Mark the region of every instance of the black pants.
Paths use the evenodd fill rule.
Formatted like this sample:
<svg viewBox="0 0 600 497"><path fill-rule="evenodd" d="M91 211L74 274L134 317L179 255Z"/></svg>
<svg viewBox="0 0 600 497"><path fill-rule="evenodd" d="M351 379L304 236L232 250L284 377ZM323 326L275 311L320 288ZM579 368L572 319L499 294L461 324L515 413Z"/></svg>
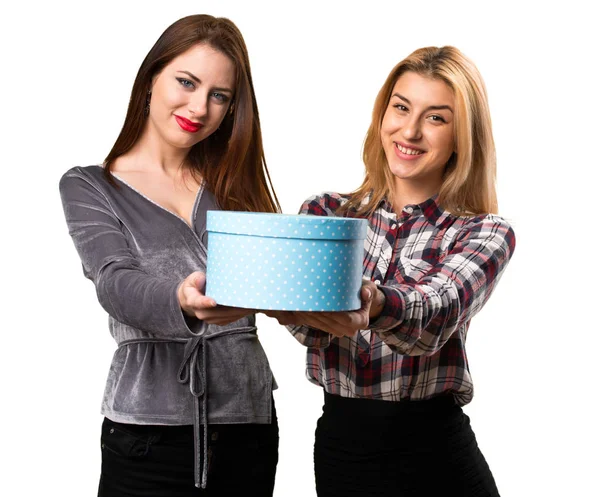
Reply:
<svg viewBox="0 0 600 497"><path fill-rule="evenodd" d="M278 428L275 412L272 425L249 424L227 425L209 425L209 470L206 490L199 489L194 486L193 426L165 426L120 424L105 418L102 428L102 469L98 497L113 497L138 496L143 497L236 496L271 497L273 492L278 454Z"/></svg>
<svg viewBox="0 0 600 497"><path fill-rule="evenodd" d="M390 402L377 400L344 398L326 393L324 412L317 425L314 452L317 493L319 497L383 497L387 496L402 497L498 497L498 491L488 466L478 447L467 415L447 397L418 402Z"/></svg>

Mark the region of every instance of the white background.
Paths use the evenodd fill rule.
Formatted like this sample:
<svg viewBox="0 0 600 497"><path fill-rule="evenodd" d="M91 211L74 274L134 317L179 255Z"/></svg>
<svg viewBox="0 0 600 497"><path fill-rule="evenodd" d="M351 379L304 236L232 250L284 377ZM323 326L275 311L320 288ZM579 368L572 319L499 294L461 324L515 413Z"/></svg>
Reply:
<svg viewBox="0 0 600 497"><path fill-rule="evenodd" d="M258 2L29 2L21 7L0 8L2 145L1 202L2 319L0 452L2 456L0 495L95 496L100 465L100 401L115 344L108 333L106 315L96 301L93 285L85 279L64 221L58 193L58 179L69 167L102 162L122 126L132 83L142 59L163 30L176 19L196 12L230 17L242 31L248 46L261 117L268 166L285 213L295 213L306 196L326 190L348 191L359 185L362 177L361 148L375 96L392 67L417 47L454 44L475 61L487 82L498 154L498 188L501 214L511 221L517 233L517 251L494 296L471 324L468 351L477 394L466 410L503 496L600 496L597 477L599 433L598 410L598 264L597 149L600 114L597 72L599 46L595 16L579 2L438 2L282 2L277 7ZM262 316L258 330L280 387L276 394L281 441L275 496L315 496L312 463L313 432L322 402L321 390L304 379L304 349L282 328Z"/></svg>

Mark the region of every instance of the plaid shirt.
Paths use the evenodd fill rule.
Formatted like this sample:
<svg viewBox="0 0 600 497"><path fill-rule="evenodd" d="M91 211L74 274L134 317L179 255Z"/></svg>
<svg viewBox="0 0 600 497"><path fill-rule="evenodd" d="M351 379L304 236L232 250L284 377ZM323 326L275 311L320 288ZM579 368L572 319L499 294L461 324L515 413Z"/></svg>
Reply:
<svg viewBox="0 0 600 497"><path fill-rule="evenodd" d="M338 338L319 330L303 326L288 326L292 334L307 347L307 378L330 393L346 397L358 397L396 401L408 399L421 400L451 391L459 405L467 404L473 398L473 387L466 356L465 343L470 320L483 306L491 294L514 251L515 239L513 230L505 220L495 215L480 215L472 217L458 217L440 209L434 197L420 204L405 206L399 218L386 200L382 202L368 220L368 229L364 247L363 275L378 284L387 299L379 317L371 321L369 330L361 330L351 337ZM299 213L333 217L338 207L347 201L347 197L330 192L307 199Z"/></svg>

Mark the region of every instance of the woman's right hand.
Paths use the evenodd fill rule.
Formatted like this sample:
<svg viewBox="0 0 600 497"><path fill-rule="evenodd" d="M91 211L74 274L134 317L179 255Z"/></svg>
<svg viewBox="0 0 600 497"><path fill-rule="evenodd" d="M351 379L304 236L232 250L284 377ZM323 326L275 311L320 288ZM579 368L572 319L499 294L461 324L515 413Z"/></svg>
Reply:
<svg viewBox="0 0 600 497"><path fill-rule="evenodd" d="M250 314L254 314L254 310L218 305L215 300L205 295L206 277L204 273L197 271L185 278L178 288L177 294L180 305L186 315L200 319L210 324L223 325L236 321Z"/></svg>
<svg viewBox="0 0 600 497"><path fill-rule="evenodd" d="M263 311L267 316L275 318L281 325L302 325L324 331L338 337L353 336L359 330L368 329L370 320L380 314L386 297L371 280L363 279L360 293L361 303L361 308L354 311L320 312L316 311Z"/></svg>

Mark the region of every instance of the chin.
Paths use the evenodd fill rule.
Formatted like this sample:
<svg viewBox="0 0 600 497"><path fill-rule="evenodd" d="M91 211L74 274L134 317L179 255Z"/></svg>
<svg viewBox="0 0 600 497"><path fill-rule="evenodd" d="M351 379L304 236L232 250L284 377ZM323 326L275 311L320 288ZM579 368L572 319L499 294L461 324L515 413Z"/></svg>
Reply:
<svg viewBox="0 0 600 497"><path fill-rule="evenodd" d="M414 168L410 168L403 165L397 165L390 167L392 173L396 178L401 179L409 179L415 175Z"/></svg>

